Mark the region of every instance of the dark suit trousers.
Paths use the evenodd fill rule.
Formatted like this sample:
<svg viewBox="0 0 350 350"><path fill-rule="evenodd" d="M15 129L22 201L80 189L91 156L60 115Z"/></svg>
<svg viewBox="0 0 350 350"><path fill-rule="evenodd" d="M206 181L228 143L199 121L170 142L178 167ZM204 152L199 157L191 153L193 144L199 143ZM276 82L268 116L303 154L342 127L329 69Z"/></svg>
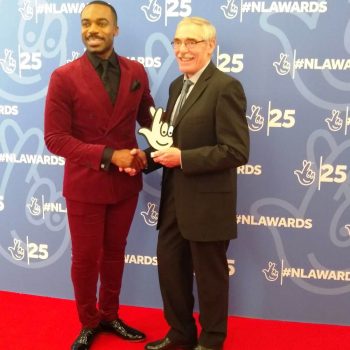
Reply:
<svg viewBox="0 0 350 350"><path fill-rule="evenodd" d="M115 204L95 204L78 202L67 199L67 210L72 242L72 259L71 274L79 318L83 327L96 327L101 320L113 320L118 316L119 296L124 266L124 256L127 237L137 204L138 194ZM97 284L100 277L100 283L98 303L99 307L97 310Z"/></svg>
<svg viewBox="0 0 350 350"><path fill-rule="evenodd" d="M177 343L195 343L197 339L197 332L193 314L194 301L193 292L193 284L194 272L197 284L200 315L200 322L202 330L198 340L201 345L211 348L221 348L227 333L228 301L229 278L226 252L230 241L197 242L184 239L177 224L174 202L172 181L171 176L167 180L162 196L162 207L161 211L162 219L160 225L157 250L159 281L163 300L165 317L170 327L168 337Z"/></svg>

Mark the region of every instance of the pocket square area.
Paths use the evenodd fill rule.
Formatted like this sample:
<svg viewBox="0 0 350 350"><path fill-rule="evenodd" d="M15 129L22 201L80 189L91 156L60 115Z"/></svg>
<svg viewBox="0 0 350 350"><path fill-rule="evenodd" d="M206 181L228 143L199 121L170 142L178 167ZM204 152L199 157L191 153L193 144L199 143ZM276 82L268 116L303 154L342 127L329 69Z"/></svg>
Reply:
<svg viewBox="0 0 350 350"><path fill-rule="evenodd" d="M139 81L138 80L134 80L131 85L131 91L135 91L140 88L141 85Z"/></svg>

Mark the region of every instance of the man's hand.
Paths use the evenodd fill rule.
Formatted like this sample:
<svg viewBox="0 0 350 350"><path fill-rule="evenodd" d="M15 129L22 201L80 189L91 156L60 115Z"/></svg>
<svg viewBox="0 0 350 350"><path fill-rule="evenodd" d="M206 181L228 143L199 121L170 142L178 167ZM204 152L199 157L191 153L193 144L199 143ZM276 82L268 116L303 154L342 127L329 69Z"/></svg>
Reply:
<svg viewBox="0 0 350 350"><path fill-rule="evenodd" d="M166 167L171 168L176 167L181 165L181 153L180 149L173 147L171 147L165 150L156 151L152 153L151 154L152 159L153 157L154 162L158 163Z"/></svg>
<svg viewBox="0 0 350 350"><path fill-rule="evenodd" d="M131 168L138 172L144 168L145 167L144 162L144 161L137 150L121 149L123 150L117 150L113 152L112 158L111 162L119 168L119 170L123 170L127 168Z"/></svg>
<svg viewBox="0 0 350 350"><path fill-rule="evenodd" d="M136 175L140 170L144 169L147 165L147 159L145 153L139 149L133 148L135 149L129 150L125 150L115 151L112 157L112 163L118 166L119 167L119 171L123 171L132 176ZM115 153L121 151L124 153L120 154L120 158L121 162L117 163L114 163L113 158ZM130 165L125 165L128 164Z"/></svg>
<svg viewBox="0 0 350 350"><path fill-rule="evenodd" d="M145 152L139 149L135 149L135 148L131 150L130 153L132 155L139 158L141 161L143 166L142 169L146 168L147 166L147 158Z"/></svg>

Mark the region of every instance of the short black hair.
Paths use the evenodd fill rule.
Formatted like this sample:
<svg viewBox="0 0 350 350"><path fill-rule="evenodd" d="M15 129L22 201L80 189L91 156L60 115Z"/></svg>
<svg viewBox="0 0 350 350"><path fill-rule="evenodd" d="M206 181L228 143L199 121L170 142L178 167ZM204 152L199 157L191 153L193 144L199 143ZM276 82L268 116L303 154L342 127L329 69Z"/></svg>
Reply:
<svg viewBox="0 0 350 350"><path fill-rule="evenodd" d="M92 1L85 5L85 6L83 10L88 6L90 5L97 4L106 6L110 8L114 17L115 17L115 23L116 27L118 23L118 18L117 13L114 7L110 4L104 1L98 0L94 0L96 1Z"/></svg>

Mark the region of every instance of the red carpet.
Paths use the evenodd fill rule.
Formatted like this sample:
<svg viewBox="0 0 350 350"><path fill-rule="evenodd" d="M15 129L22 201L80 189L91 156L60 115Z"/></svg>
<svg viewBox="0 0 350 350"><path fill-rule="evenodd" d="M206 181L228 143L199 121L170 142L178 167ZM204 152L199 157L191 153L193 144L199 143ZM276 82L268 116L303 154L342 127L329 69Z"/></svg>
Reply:
<svg viewBox="0 0 350 350"><path fill-rule="evenodd" d="M79 323L76 314L74 302L66 300L25 295L5 292L0 292L0 350L69 350L70 346L80 329ZM323 350L350 349L350 328L345 326L335 326L273 321L258 320L239 317L231 317L229 321L229 334L224 350L292 350L296 349ZM144 331L150 341L158 339L164 335L167 329L161 310L145 308L122 306L120 313L121 318L134 327ZM100 334L90 350L140 350L144 348L145 343L127 343L112 335L106 334Z"/></svg>

